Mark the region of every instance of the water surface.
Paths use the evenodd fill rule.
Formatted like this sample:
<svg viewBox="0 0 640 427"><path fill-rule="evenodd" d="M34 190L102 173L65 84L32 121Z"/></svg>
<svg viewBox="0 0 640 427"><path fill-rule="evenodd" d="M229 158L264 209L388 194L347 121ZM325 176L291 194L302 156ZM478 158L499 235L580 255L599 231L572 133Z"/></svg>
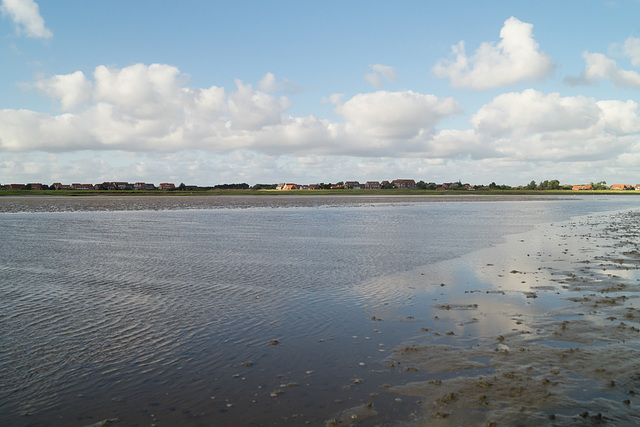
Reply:
<svg viewBox="0 0 640 427"><path fill-rule="evenodd" d="M341 410L362 403L383 384L401 381L396 371L386 369L382 363L387 353L416 332L406 314L418 292L433 293L430 278L415 274L418 268L457 259L476 250L504 242L504 236L567 220L575 216L640 206L635 197L461 197L164 197L0 198L0 333L3 341L0 350L0 425L87 425L106 419L120 419L123 425L283 425L321 424ZM379 415L371 419L371 425L403 419L409 410L389 399L379 401ZM425 304L425 318L435 308Z"/></svg>

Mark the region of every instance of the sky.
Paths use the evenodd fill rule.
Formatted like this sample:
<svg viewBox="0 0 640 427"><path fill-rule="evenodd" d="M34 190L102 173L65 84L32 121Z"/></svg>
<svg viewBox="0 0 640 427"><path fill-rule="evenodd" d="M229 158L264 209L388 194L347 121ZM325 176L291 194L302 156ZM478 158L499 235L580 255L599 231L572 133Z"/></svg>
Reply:
<svg viewBox="0 0 640 427"><path fill-rule="evenodd" d="M489 1L429 0L384 1L370 0L277 1L155 0L0 0L0 184L29 183L171 182L205 186L229 183L299 183L409 179L437 182L520 185L554 179L569 184L596 182L640 184L640 0Z"/></svg>

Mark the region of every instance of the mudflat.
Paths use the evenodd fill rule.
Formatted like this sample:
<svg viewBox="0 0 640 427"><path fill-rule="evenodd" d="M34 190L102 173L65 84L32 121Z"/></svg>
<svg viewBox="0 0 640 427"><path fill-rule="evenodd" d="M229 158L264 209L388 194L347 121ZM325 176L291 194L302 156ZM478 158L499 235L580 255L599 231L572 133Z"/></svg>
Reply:
<svg viewBox="0 0 640 427"><path fill-rule="evenodd" d="M421 272L440 291L431 298L437 313L415 338L395 349L385 361L387 368L405 372L402 384L391 385L387 390L416 403L407 425L638 425L640 421L640 314L638 297L640 290L640 211L627 211L610 215L593 215L561 225L549 225L525 234L508 236L507 243L483 250L443 266Z"/></svg>

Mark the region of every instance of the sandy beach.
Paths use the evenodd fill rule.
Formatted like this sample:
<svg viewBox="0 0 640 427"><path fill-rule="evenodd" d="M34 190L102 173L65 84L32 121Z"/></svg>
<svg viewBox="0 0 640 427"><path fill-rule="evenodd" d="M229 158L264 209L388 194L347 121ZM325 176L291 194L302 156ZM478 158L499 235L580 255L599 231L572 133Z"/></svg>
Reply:
<svg viewBox="0 0 640 427"><path fill-rule="evenodd" d="M385 361L386 367L404 373L402 384L385 385L385 389L404 401L412 401L415 407L403 425L487 425L637 425L640 421L640 332L638 303L640 252L638 246L640 211L627 211L613 214L597 214L575 219L569 223L545 226L524 234L508 236L507 242L433 268L424 268L418 273L433 289L415 301L413 317L420 318L422 304L429 300L437 315L418 322L415 338L395 349ZM357 408L361 413L343 413L328 421L326 425L341 425L366 414L365 408L376 408L374 399L371 405Z"/></svg>

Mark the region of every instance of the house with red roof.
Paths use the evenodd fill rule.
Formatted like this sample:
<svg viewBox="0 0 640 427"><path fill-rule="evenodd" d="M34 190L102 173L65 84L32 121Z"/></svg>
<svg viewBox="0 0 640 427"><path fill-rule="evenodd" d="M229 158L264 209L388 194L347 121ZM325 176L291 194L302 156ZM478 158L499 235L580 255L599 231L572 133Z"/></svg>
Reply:
<svg viewBox="0 0 640 427"><path fill-rule="evenodd" d="M172 183L160 183L158 187L158 189L163 190L175 190L175 185Z"/></svg>
<svg viewBox="0 0 640 427"><path fill-rule="evenodd" d="M613 184L610 189L613 190L628 190L633 188L633 186L628 184Z"/></svg>

